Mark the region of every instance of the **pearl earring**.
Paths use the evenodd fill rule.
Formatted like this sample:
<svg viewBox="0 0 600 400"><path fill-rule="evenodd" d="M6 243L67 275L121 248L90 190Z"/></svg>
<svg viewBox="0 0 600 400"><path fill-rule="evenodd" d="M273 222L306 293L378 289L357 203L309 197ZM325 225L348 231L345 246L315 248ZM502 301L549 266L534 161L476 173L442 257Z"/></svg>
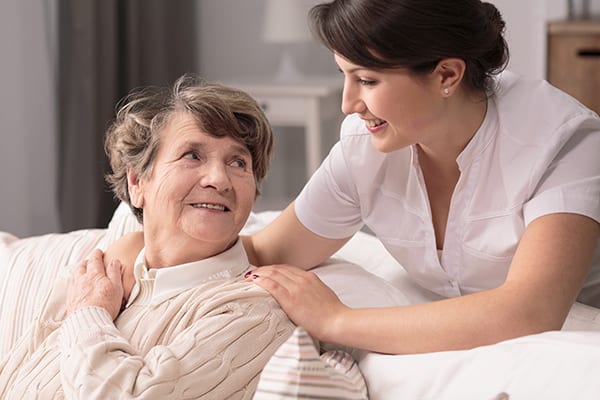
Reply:
<svg viewBox="0 0 600 400"><path fill-rule="evenodd" d="M447 87L443 89L443 93L446 95L448 95L450 91L449 92L449 87L448 89Z"/></svg>

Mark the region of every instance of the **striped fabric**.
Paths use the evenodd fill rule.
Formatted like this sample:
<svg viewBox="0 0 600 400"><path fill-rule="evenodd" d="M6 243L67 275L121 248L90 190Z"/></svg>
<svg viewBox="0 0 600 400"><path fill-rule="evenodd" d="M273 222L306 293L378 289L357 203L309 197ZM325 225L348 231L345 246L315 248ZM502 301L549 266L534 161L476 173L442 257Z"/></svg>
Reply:
<svg viewBox="0 0 600 400"><path fill-rule="evenodd" d="M115 212L107 229L84 229L61 234L55 233L19 239L5 232L0 233L0 360L14 345L24 331L29 327L53 285L57 276L69 266L73 265L86 258L95 248L106 249L108 245L127 233L142 229L126 204L121 204Z"/></svg>
<svg viewBox="0 0 600 400"><path fill-rule="evenodd" d="M303 328L297 327L290 338L277 350L263 370L253 400L260 400L316 399L331 400L336 399L343 400L368 399L366 384L356 362L349 354L339 350L329 351L319 355L311 337Z"/></svg>
<svg viewBox="0 0 600 400"><path fill-rule="evenodd" d="M8 241L6 233L0 233L1 238L0 243L0 289L0 359L10 350L22 334L30 325L48 294L56 278L67 266L80 262L97 246L104 235L104 230L96 230L92 229L75 231L63 234L50 234Z"/></svg>

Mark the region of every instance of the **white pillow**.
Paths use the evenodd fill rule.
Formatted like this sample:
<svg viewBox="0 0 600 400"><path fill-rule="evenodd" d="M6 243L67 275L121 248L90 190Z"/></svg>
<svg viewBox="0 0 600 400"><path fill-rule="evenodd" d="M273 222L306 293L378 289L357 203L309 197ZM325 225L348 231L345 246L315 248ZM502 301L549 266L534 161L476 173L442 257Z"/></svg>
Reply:
<svg viewBox="0 0 600 400"><path fill-rule="evenodd" d="M600 362L600 332L568 332L560 331L528 336L470 350L394 356L368 353L357 359L368 386L371 400L424 399L494 399L498 398L525 399L598 399L600 392L600 380L597 375Z"/></svg>
<svg viewBox="0 0 600 400"><path fill-rule="evenodd" d="M571 308L563 325L562 330L572 331L583 330L589 330L600 331L600 309L587 305L575 302Z"/></svg>
<svg viewBox="0 0 600 400"><path fill-rule="evenodd" d="M104 251L109 247L109 245L124 235L131 232L142 230L142 225L138 222L131 209L126 203L121 202L113 214L110 222L109 222L106 234L103 239L99 244L98 248Z"/></svg>
<svg viewBox="0 0 600 400"><path fill-rule="evenodd" d="M116 210L107 229L88 229L59 234L55 233L19 239L7 233L0 232L0 301L0 358L9 351L20 336L33 320L60 272L66 268L82 261L96 248L104 250L113 242L126 233L141 229L140 225L135 218L127 205L123 203Z"/></svg>
<svg viewBox="0 0 600 400"><path fill-rule="evenodd" d="M58 274L66 267L82 261L97 246L104 235L105 230L80 230L62 234L49 234L4 242L0 247L0 274L1 278L0 284L0 358L9 351L20 336L33 320L50 290Z"/></svg>
<svg viewBox="0 0 600 400"><path fill-rule="evenodd" d="M330 259L325 263L318 267L312 270L322 281L334 291L341 301L349 307L356 308L387 307L411 304L411 300L401 291L390 283L355 264L339 259Z"/></svg>

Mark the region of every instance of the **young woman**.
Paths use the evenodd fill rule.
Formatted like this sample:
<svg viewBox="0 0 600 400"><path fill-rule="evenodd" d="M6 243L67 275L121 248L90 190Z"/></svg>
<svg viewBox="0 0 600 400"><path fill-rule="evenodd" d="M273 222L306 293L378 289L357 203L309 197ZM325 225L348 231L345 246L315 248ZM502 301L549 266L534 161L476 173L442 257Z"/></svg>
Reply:
<svg viewBox="0 0 600 400"><path fill-rule="evenodd" d="M597 115L546 82L524 78L504 70L508 57L502 17L493 5L476 0L337 0L317 6L310 12L314 30L331 51L344 78L343 111L348 115L341 127L341 138L295 201L265 230L244 239L251 263L261 266L246 277L270 292L296 324L304 326L316 339L387 353L409 353L471 348L541 331L560 329L575 299L600 306L600 121ZM381 309L349 309L313 273L305 271L324 261L349 240L364 224L370 228L416 283L447 298L428 304Z"/></svg>

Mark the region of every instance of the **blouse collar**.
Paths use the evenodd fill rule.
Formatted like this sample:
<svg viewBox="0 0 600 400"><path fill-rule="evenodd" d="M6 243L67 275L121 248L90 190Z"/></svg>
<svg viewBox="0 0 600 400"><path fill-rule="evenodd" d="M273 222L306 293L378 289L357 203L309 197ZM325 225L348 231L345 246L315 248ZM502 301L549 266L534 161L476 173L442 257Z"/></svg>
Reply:
<svg viewBox="0 0 600 400"><path fill-rule="evenodd" d="M227 279L240 276L251 267L242 242L239 238L234 245L229 249L212 257L192 262L164 268L147 268L145 257L145 247L140 251L134 264L134 271L135 283L127 305L128 307L140 293L140 281L144 279L154 279L154 288L150 304L157 304L170 298L186 290L197 286L208 281L220 279Z"/></svg>
<svg viewBox="0 0 600 400"><path fill-rule="evenodd" d="M465 148L459 155L457 159L457 162L460 169L462 171L476 159L481 154L482 154L497 133L498 127L498 118L496 106L493 96L487 98L487 110L483 122Z"/></svg>

